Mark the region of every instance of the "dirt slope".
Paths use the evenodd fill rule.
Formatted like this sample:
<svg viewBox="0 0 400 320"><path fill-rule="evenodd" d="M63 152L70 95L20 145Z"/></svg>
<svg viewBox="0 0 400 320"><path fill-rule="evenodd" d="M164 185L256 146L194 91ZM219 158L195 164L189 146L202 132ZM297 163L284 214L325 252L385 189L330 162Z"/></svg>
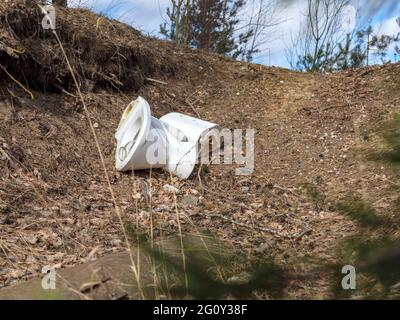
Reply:
<svg viewBox="0 0 400 320"><path fill-rule="evenodd" d="M125 222L148 232L152 224L154 237L176 234L177 226L173 195L163 189L164 184L172 184L178 188L178 205L184 230L193 233L192 221L198 229L214 233L228 246L245 252L249 257L271 255L284 265L309 255L333 262L338 243L358 227L335 211L334 203L349 191L355 191L372 202L380 209L390 210L390 199L385 198L385 189L400 176L365 160L363 152L377 146L380 140L378 131L400 108L400 65L376 67L336 74L302 74L276 68L268 68L226 60L221 57L176 47L165 42L144 38L131 28L84 11L68 9L60 12L59 29L80 81L101 145L119 204L123 209ZM90 130L56 42L50 33L19 27L21 6L0 4L0 63L9 74L0 71L0 286L6 286L38 274L44 265L57 265L63 268L82 263L89 258L124 250L121 228L116 218L110 196ZM256 128L255 144L256 150L254 175L247 177L235 176L235 166L211 166L186 181L171 180L169 175L161 171L121 174L114 169L114 133L123 109L140 94L149 101L156 116L176 111L210 120L226 128ZM288 293L290 297L326 297L327 281L321 278L310 284L293 283ZM35 26L41 18L33 7L23 11L25 24ZM304 184L313 185L325 198L319 202L310 198L305 191ZM34 101L9 75L17 79L34 94ZM10 56L4 48L19 48L15 56ZM151 82L148 77L164 81L167 85Z"/></svg>

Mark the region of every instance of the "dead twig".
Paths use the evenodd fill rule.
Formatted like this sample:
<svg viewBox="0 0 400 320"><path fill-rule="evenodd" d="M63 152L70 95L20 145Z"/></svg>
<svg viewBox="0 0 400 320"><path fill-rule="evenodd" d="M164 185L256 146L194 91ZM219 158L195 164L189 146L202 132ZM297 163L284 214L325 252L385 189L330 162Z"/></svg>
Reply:
<svg viewBox="0 0 400 320"><path fill-rule="evenodd" d="M27 93L28 93L33 101L35 98L31 91L29 90L15 78L10 74L2 64L0 64L0 68L5 72L8 77L12 80L19 86Z"/></svg>
<svg viewBox="0 0 400 320"><path fill-rule="evenodd" d="M180 102L185 104L190 107L193 112L194 113L195 113L197 117L201 118L200 114L197 111L193 105L189 100L188 98L184 99L179 99L173 94L171 94L165 90L163 90L166 95L172 99Z"/></svg>
<svg viewBox="0 0 400 320"><path fill-rule="evenodd" d="M184 102L192 109L193 113L194 112L198 118L202 117L200 115L195 108L191 102L187 99L186 98Z"/></svg>
<svg viewBox="0 0 400 320"><path fill-rule="evenodd" d="M147 81L160 84L164 85L168 85L168 83L160 80L150 78L146 78L146 82Z"/></svg>
<svg viewBox="0 0 400 320"><path fill-rule="evenodd" d="M274 183L273 188L286 192L289 192L296 196L298 196L298 194L294 193L296 192L291 189L285 188L276 184L275 185Z"/></svg>
<svg viewBox="0 0 400 320"><path fill-rule="evenodd" d="M221 219L229 222L236 225L249 229L255 229L260 231L269 233L277 237L282 238L293 239L298 240L302 237L312 231L310 230L312 229L306 229L297 234L293 235L285 235L274 229L266 227L254 226L250 226L244 223L239 222L220 214L207 214L208 217L213 217Z"/></svg>
<svg viewBox="0 0 400 320"><path fill-rule="evenodd" d="M82 93L81 89L74 71L60 38L56 30L55 26L51 23L50 27L51 27L53 34L59 45L64 59L67 65L69 71L72 77L79 97L88 121L91 132L93 136L103 170L104 175L106 179L113 203L114 203L115 212L120 223L122 230L126 246L131 262L131 268L138 284L140 296L144 299L144 294L141 287L136 265L132 255L131 247L128 235L122 217L122 210L118 204L116 196L113 188L111 182L107 169L103 153L91 117ZM42 6L38 5L44 14L48 14L47 13Z"/></svg>
<svg viewBox="0 0 400 320"><path fill-rule="evenodd" d="M323 111L327 111L333 109L337 109L346 107L350 108L352 106L351 103L345 103L347 104L342 104L330 106L323 109L321 110Z"/></svg>

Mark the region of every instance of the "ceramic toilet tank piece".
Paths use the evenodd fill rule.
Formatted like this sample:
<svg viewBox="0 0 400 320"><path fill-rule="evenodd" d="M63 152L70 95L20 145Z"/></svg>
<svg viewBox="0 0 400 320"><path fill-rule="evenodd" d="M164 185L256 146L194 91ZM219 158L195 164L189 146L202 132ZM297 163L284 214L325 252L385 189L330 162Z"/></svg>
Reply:
<svg viewBox="0 0 400 320"><path fill-rule="evenodd" d="M179 113L170 113L159 119L152 116L150 107L147 101L140 96L138 99L130 103L124 112L115 136L117 141L116 160L116 167L118 171L128 171L155 168L162 168L168 171L182 179L188 178L192 172L196 164L199 157L199 149L200 139L206 135L210 130L217 128L216 124Z"/></svg>

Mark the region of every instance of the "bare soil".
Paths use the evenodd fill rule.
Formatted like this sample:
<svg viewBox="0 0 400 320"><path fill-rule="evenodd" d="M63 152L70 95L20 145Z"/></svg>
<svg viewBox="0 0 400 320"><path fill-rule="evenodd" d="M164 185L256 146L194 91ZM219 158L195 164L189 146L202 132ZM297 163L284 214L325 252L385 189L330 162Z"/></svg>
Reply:
<svg viewBox="0 0 400 320"><path fill-rule="evenodd" d="M385 191L399 181L399 174L365 158L366 153L381 146L380 131L400 109L400 65L377 66L334 74L306 74L227 60L219 56L177 47L170 43L143 37L132 28L82 10L63 9L58 19L60 34L80 81L100 143L126 225L138 226L142 231L151 232L157 238L176 234L178 229L173 195L162 188L168 183L178 188L178 207L184 231L190 233L203 230L213 233L227 246L244 253L248 258L270 256L285 267L310 256L325 261L335 261L337 249L343 239L357 231L357 225L336 211L335 204L349 192L355 192L372 203L379 211L390 212L393 199ZM8 286L39 274L44 265L54 265L65 268L83 263L87 259L125 250L122 234L88 123L53 34L38 30L41 17L35 7L26 8L16 2L0 5L0 63L10 73L0 72L0 286ZM159 170L120 174L114 168L114 134L123 110L138 94L149 100L155 117L174 111L204 118L226 128L255 128L255 172L250 176L235 176L235 166L213 165L193 174L189 180L180 181ZM290 298L327 298L329 283L323 276L309 282L294 281L287 290ZM10 74L33 93L34 100L12 79ZM318 200L308 195L310 186L319 192ZM17 50L12 57L3 46ZM166 85L152 81L147 78L165 81Z"/></svg>

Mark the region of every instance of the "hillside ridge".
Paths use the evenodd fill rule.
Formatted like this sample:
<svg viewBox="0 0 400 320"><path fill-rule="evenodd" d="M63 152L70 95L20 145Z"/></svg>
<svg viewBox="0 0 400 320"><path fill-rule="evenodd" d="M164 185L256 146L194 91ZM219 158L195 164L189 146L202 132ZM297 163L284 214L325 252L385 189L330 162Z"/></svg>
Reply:
<svg viewBox="0 0 400 320"><path fill-rule="evenodd" d="M394 173L366 160L363 154L380 144L380 131L400 109L400 64L371 67L332 74L309 74L233 61L214 54L178 47L168 42L146 38L130 27L84 10L60 9L57 29L76 72L105 157L107 168L127 225L137 226L146 234L152 224L154 237L176 235L178 229L173 195L163 187L170 183L178 189L178 209L194 223L198 229L213 233L227 246L255 257L272 254L279 263L287 264L296 257L318 257L329 261L335 259L335 248L340 240L354 232L356 225L336 211L334 204L349 191L356 192L380 206L391 181L399 178ZM39 274L43 265L57 265L63 268L80 264L89 256L96 257L124 250L123 239L89 127L59 48L51 33L40 29L41 17L35 5L15 1L0 4L0 62L6 71L0 70L0 192L0 282L7 286ZM208 120L230 129L256 129L255 173L249 177L235 176L235 165L213 165L195 173L188 181L178 181L162 171L121 174L114 169L115 140L114 135L121 115L128 103L139 95L148 100L155 116L177 111ZM326 297L328 281L321 277L311 289L294 283L288 292L292 298ZM318 202L308 196L304 185L311 185L324 195L324 201ZM184 232L194 232L191 223L182 217ZM265 232L262 228L277 230L278 235ZM21 85L35 96L33 100Z"/></svg>

